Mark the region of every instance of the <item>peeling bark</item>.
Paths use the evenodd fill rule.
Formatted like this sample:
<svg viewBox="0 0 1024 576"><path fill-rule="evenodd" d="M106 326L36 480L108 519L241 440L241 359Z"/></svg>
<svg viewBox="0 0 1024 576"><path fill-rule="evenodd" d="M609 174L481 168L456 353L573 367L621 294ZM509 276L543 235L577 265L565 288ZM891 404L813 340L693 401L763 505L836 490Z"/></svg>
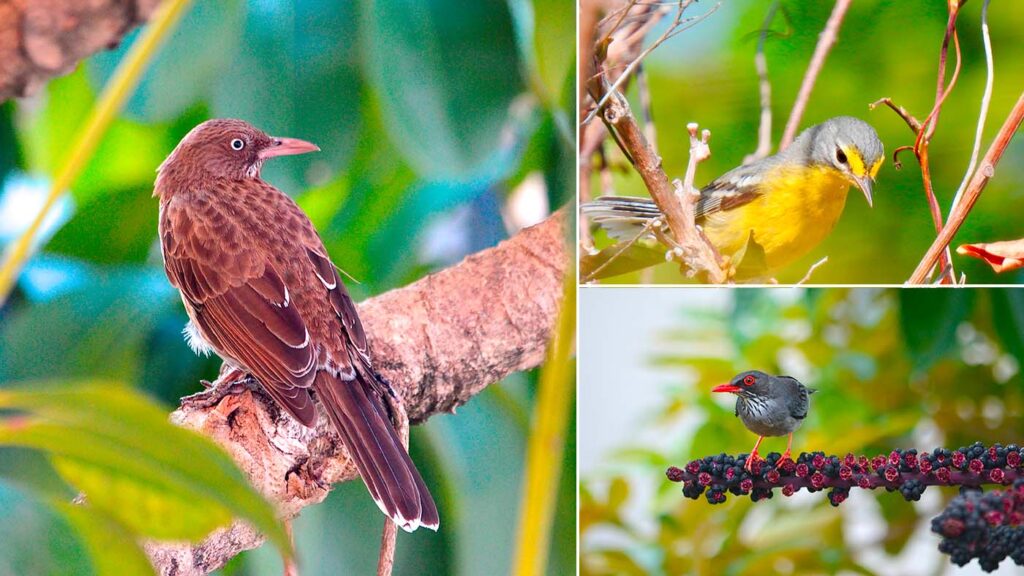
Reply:
<svg viewBox="0 0 1024 576"><path fill-rule="evenodd" d="M80 60L102 50L117 46L125 34L148 19L159 4L159 0L0 0L0 103L13 97L30 96L53 77L70 72Z"/></svg>

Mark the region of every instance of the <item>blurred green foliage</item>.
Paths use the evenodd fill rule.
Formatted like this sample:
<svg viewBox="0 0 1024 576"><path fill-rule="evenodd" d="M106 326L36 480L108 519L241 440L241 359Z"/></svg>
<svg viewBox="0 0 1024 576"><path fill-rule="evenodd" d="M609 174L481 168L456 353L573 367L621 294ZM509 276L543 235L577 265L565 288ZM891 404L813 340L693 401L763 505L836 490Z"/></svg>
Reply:
<svg viewBox="0 0 1024 576"><path fill-rule="evenodd" d="M871 0L852 3L811 95L801 129L842 114L865 119L877 129L889 156L879 174L873 210L854 189L836 229L817 249L777 274L780 283L797 283L822 256L830 259L811 276L814 283L903 283L936 237L914 154L902 153L903 169L894 169L891 152L900 146L913 144L914 135L900 118L884 106L870 112L868 104L887 96L923 120L934 104L939 56L947 19L946 2ZM706 20L661 46L645 61L658 137L658 150L670 179L684 176L689 149L685 125L693 121L710 130L712 157L698 168L696 182L699 187L737 165L755 149L760 112L758 78L753 64L759 33L771 3L751 0L728 0ZM957 20L964 63L957 86L947 99L930 150L932 179L944 218L969 162L986 75L980 20L982 2L967 2ZM772 89L773 145L778 143L819 35L835 3L782 0L764 47ZM1024 211L1024 145L1018 137L1008 148L994 176L955 239L954 245L1021 238L1024 234L1018 215ZM1024 46L1018 33L1024 26L1024 13L1017 4L992 2L988 15L994 54L996 81L981 151L982 155L1024 87L1024 68L1014 64L1024 58ZM979 260L954 256L955 271L966 273L968 283L1023 283L1024 273L995 274ZM676 283L685 281L677 265L660 264L650 273L636 272L607 279L613 283ZM613 191L623 195L648 195L638 175L631 168L613 171ZM710 7L695 3L687 12L694 16ZM641 109L633 86L629 95L637 115ZM601 193L601 181L596 174L591 185L595 195ZM611 158L618 165L629 166L617 150ZM597 234L597 247L610 245L603 232ZM948 80L954 60L951 49Z"/></svg>
<svg viewBox="0 0 1024 576"><path fill-rule="evenodd" d="M271 133L313 140L324 152L270 162L263 177L294 197L311 216L335 262L358 281L347 284L357 300L404 285L500 241L516 230L516 208L509 203L512 192L533 174L540 174L545 189L525 202L552 211L574 198L573 94L572 3L544 0L486 1L469 4L450 1L364 0L359 2L247 0L197 0L144 76L132 99L107 132L23 275L11 299L0 310L0 389L41 378L72 382L102 378L134 386L169 406L217 374L218 360L194 356L180 335L186 319L175 292L164 278L156 234L157 202L151 196L156 167L193 126L210 117L239 117ZM443 520L441 533L401 534L395 573L501 574L511 563L515 524L510 517L520 497L523 458L537 378L533 372L514 375L482 393L454 416L437 417L413 430L412 453L437 498ZM24 198L41 198L102 88L140 31L133 31L116 49L93 56L68 75L52 81L37 99L0 104L0 205L15 206L0 214L0 249L11 243L36 208ZM383 518L359 482L339 486L324 505L310 509L295 521L296 547L303 574L368 573L374 568ZM48 536L29 540L0 538L0 555L16 573L36 573L58 565L64 573L103 572L87 545L61 537L86 522L42 503L22 486L41 486L53 470L29 466L27 481L16 485L0 472L0 507ZM574 443L567 443L549 572L566 573L574 568ZM270 574L282 571L274 549L267 547L236 557L224 574ZM0 465L17 460L5 450Z"/></svg>
<svg viewBox="0 0 1024 576"><path fill-rule="evenodd" d="M659 408L636 429L620 432L626 447L609 455L596 472L584 474L580 484L581 573L588 576L611 574L763 574L769 572L895 574L911 556L915 565L946 565L946 559L924 558L930 550L936 557L938 541L926 530L938 503L913 505L895 493L858 491L837 509L820 493L753 503L747 498L731 498L721 505L684 499L677 484L665 480L665 467L708 455L749 453L756 438L734 417L732 398L714 398L709 388L749 368L797 375L807 385L817 388L807 420L795 436L794 450L877 455L898 448L960 447L979 440L985 443L1019 443L1024 424L1024 379L1021 375L1024 290L834 289L741 289L728 291L726 310L717 312L689 306L679 312L681 328L660 335L664 351L647 358L674 381ZM648 437L669 438L668 449L653 449L627 440L643 432ZM886 569L866 560L877 542L886 555ZM929 488L927 495L945 501L957 493L952 489ZM767 438L761 453L782 452L784 441ZM909 552L913 536L921 536L930 545Z"/></svg>

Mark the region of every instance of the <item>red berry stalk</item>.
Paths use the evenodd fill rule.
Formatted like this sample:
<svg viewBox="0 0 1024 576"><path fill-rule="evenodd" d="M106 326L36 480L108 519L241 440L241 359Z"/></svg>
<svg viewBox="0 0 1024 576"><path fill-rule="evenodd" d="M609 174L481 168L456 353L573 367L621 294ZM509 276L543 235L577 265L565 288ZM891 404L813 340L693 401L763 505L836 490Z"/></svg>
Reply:
<svg viewBox="0 0 1024 576"><path fill-rule="evenodd" d="M826 455L822 452L802 453L795 462L788 459L780 462L781 454L769 453L767 460L754 461L749 472L745 468L747 454L709 456L689 462L684 468L670 467L667 471L668 480L683 483L683 495L695 499L704 494L709 502L715 504L725 501L727 492L737 495L749 495L753 501L772 497L774 489L781 489L783 496L789 496L803 488L811 492L829 489L829 500L835 507L847 498L852 488L898 490L908 500L919 500L926 487L935 485L977 487L987 484L1008 485L1024 476L1024 466L1021 449L1016 445L986 447L979 442L953 451L941 448L919 455L916 450L893 450L890 454L870 457L848 454L844 457Z"/></svg>
<svg viewBox="0 0 1024 576"><path fill-rule="evenodd" d="M986 493L969 489L953 499L942 513L931 521L931 530L942 537L939 547L940 551L950 556L950 561L960 566L964 566L976 557L982 569L988 572L993 572L1006 557L1010 557L1017 565L1024 566L1024 480L1017 480L1012 489L991 491Z"/></svg>

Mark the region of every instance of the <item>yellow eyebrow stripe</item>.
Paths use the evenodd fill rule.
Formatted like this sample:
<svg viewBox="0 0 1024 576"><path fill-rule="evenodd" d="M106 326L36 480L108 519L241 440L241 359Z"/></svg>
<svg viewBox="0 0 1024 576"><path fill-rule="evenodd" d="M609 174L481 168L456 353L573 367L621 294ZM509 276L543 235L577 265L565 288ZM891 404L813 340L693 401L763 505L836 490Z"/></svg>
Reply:
<svg viewBox="0 0 1024 576"><path fill-rule="evenodd" d="M882 156L873 164L870 170L870 175L872 179L875 179L880 168L884 161L884 156Z"/></svg>
<svg viewBox="0 0 1024 576"><path fill-rule="evenodd" d="M867 169L860 154L854 149L843 146L841 148L846 156L851 172L858 177L862 177L866 175Z"/></svg>

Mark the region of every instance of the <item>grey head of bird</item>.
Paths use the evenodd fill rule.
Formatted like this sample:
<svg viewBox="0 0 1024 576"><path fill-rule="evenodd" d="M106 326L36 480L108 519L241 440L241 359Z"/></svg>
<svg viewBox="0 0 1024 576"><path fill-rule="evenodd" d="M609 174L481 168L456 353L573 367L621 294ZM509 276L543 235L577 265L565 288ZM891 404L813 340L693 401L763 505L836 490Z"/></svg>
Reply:
<svg viewBox="0 0 1024 576"><path fill-rule="evenodd" d="M852 184L858 187L863 193L869 205L873 206L873 186L879 170L884 160L884 146L877 133L871 125L857 118L846 116L838 116L807 129L781 154L791 160L809 161L812 166L836 169Z"/></svg>
<svg viewBox="0 0 1024 576"><path fill-rule="evenodd" d="M772 393L772 376L760 371L754 370L740 373L733 378L729 383L717 386L711 391L718 393L732 393L742 398L749 399L756 397L769 397Z"/></svg>

